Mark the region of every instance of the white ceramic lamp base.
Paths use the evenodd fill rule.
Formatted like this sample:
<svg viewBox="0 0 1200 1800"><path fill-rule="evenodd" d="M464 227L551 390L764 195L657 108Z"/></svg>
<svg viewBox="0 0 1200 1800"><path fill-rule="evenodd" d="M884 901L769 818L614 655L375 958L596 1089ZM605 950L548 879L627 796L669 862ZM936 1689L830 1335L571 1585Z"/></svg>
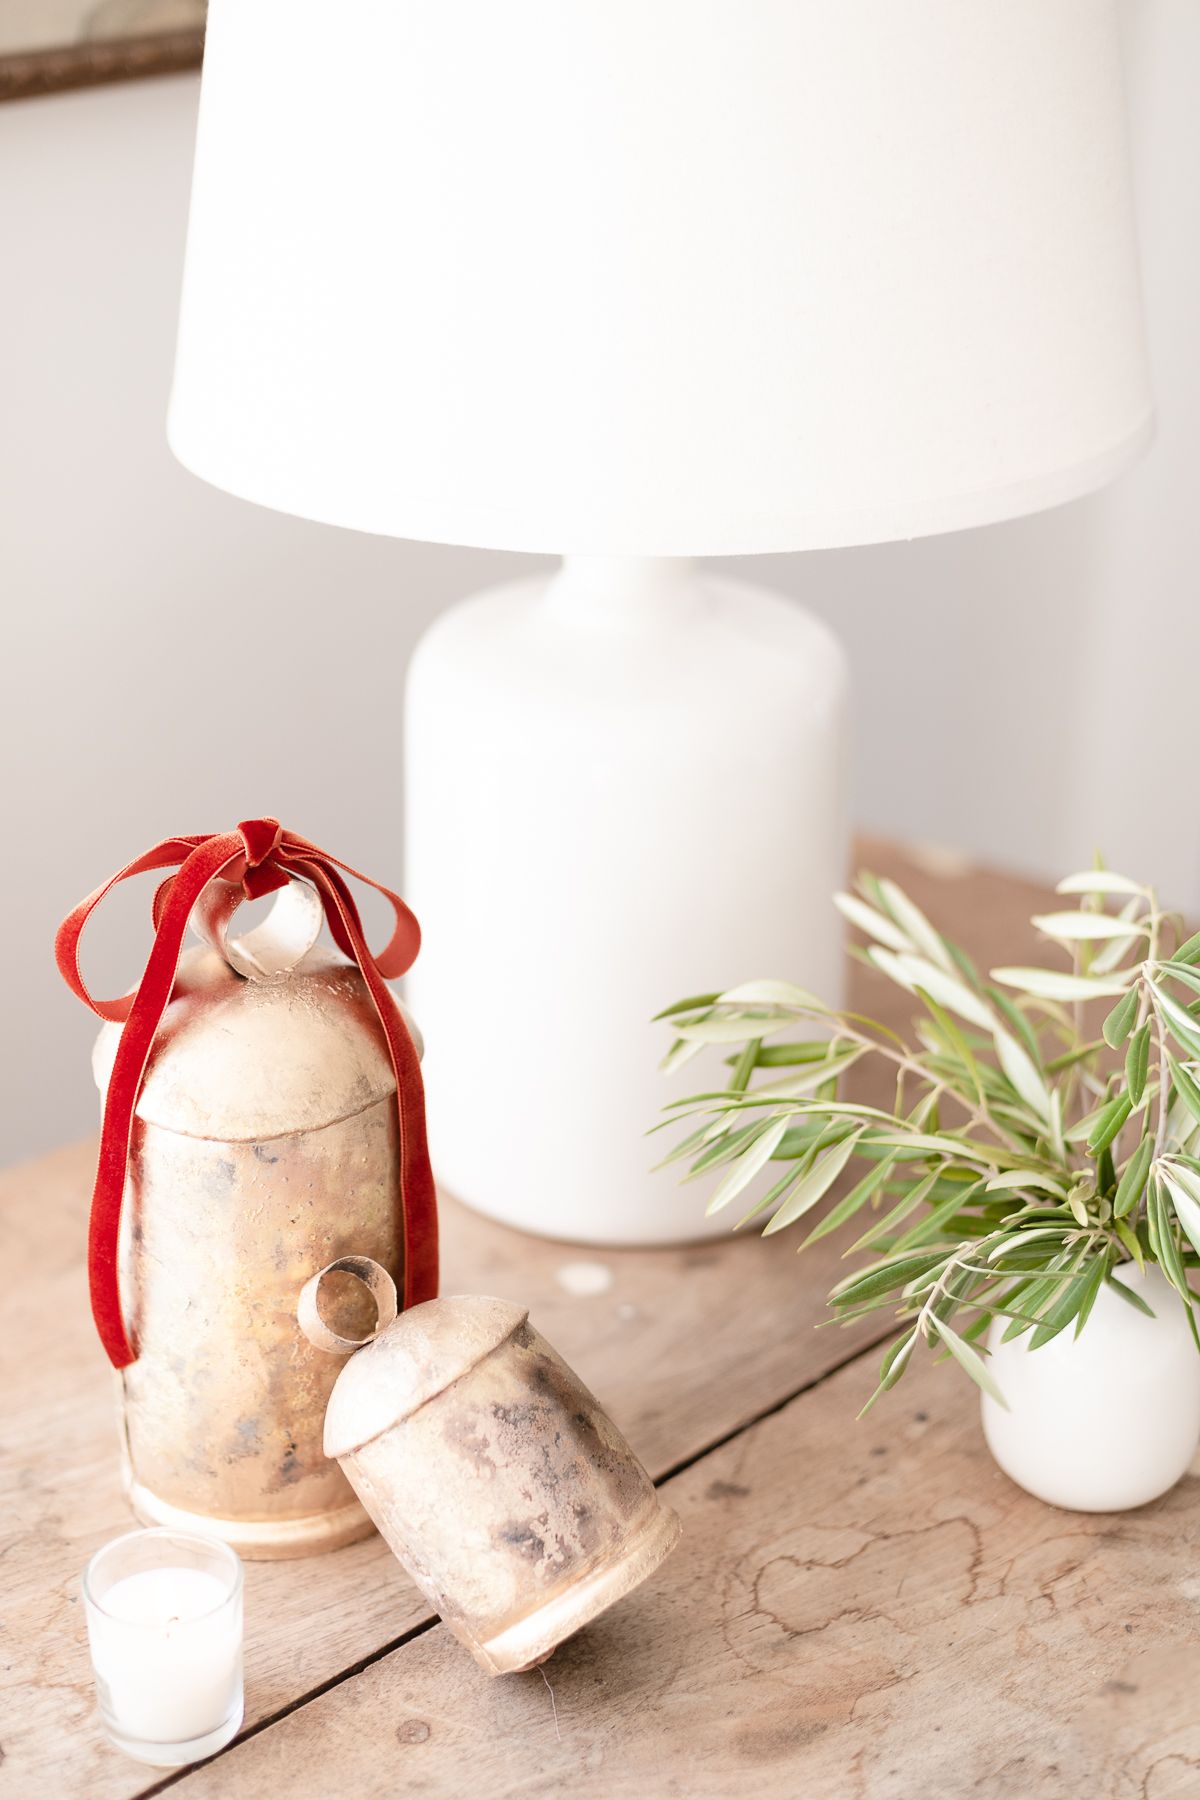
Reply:
<svg viewBox="0 0 1200 1800"><path fill-rule="evenodd" d="M841 934L830 897L845 877L847 751L846 658L828 629L784 597L666 559L570 558L555 577L518 581L462 602L440 618L417 648L407 688L407 892L426 933L408 995L425 1034L430 1139L437 1172L446 1189L484 1213L538 1234L592 1244L674 1243L729 1230L725 1216L706 1222L698 1188L680 1187L677 1167L650 1173L670 1139L645 1136L669 1098L722 1078L719 1060L705 1057L668 1081L657 1070L669 1036L648 1021L661 1007L696 991L781 974L836 1000L841 988Z"/></svg>

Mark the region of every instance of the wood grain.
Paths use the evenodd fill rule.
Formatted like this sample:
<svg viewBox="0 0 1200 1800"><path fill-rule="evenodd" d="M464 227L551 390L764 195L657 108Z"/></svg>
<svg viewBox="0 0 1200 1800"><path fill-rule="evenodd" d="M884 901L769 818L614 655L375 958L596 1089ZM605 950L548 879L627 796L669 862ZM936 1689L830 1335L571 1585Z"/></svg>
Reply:
<svg viewBox="0 0 1200 1800"><path fill-rule="evenodd" d="M1077 1800L1080 1795L1157 1799L1200 1792L1200 1718L1193 1700L1200 1671L1200 1514L1194 1474L1161 1502L1122 1517L1065 1514L1030 1499L998 1473L983 1446L974 1391L954 1370L924 1362L868 1421L852 1423L871 1383L862 1359L670 1481L665 1492L684 1520L684 1543L650 1583L561 1649L544 1669L554 1700L539 1673L488 1680L440 1625L180 1783L181 1800L266 1800L266 1796L455 1796L469 1789L492 1796L684 1797L697 1800L749 1793L761 1800L910 1800L919 1793L990 1800Z"/></svg>
<svg viewBox="0 0 1200 1800"><path fill-rule="evenodd" d="M93 1800L137 1794L154 1778L107 1747L95 1716L79 1596L79 1574L93 1549L132 1523L118 1489L111 1378L88 1317L82 1248L95 1147L85 1144L0 1178L1 1340L18 1375L0 1399L0 1510L4 1643L0 1792L31 1800L75 1787ZM831 1329L814 1331L838 1257L826 1244L798 1263L783 1244L753 1239L673 1249L597 1253L614 1277L609 1292L581 1300L564 1291L557 1272L586 1252L523 1236L446 1203L444 1290L492 1292L528 1303L536 1323L604 1401L657 1478L664 1477L818 1379L868 1340ZM377 1540L310 1562L248 1567L247 1726L279 1714L428 1621L425 1606L382 1546ZM1046 897L1031 885L931 863L923 867L876 843L863 851L874 868L895 874L955 937L986 960L1019 960L1032 945L1027 917ZM857 970L854 1003L899 1024L910 1010L903 996L872 974Z"/></svg>

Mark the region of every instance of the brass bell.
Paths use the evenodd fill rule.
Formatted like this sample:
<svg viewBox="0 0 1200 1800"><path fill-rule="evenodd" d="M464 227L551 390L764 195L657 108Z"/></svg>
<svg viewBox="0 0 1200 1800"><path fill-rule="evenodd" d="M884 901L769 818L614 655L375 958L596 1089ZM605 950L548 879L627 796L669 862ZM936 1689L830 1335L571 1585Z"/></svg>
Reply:
<svg viewBox="0 0 1200 1800"><path fill-rule="evenodd" d="M225 931L240 894L232 890L214 925L196 920L210 941L184 953L137 1100L120 1256L121 1285L139 1341L139 1358L120 1373L124 1482L139 1520L211 1531L251 1558L299 1556L337 1547L371 1533L371 1521L337 1468L322 1453L323 1414L335 1373L298 1332L293 1304L298 1285L332 1256L362 1245L399 1275L403 1258L396 1210L401 1177L393 1070L362 974L343 955L316 944L323 912L312 887L295 880L278 894L271 917L240 939ZM93 1061L102 1096L105 1092L122 1027L110 1023L100 1032ZM370 1305L358 1291L356 1324L369 1325Z"/></svg>
<svg viewBox="0 0 1200 1800"><path fill-rule="evenodd" d="M370 1286L380 1312L376 1334L351 1356L337 1377L326 1413L324 1443L409 1575L455 1635L491 1675L526 1670L545 1660L561 1642L651 1575L680 1538L679 1520L660 1500L647 1472L591 1393L529 1321L527 1310L502 1299L471 1295L437 1298L396 1314L396 1293L389 1273L367 1257L337 1259L305 1285L299 1303L300 1324L315 1346L340 1354L356 1343L331 1331L317 1307L321 1285L334 1270L356 1275Z"/></svg>

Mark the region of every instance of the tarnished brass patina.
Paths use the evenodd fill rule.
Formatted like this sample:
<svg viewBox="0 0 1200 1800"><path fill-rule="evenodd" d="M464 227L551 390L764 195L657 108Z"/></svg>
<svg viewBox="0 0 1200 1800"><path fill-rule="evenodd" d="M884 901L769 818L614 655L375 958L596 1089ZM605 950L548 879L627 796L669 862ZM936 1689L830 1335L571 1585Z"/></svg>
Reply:
<svg viewBox="0 0 1200 1800"><path fill-rule="evenodd" d="M558 1644L636 1586L657 1567L679 1539L679 1521L661 1502L645 1470L591 1393L529 1322L526 1310L502 1300L477 1296L443 1297L412 1308L384 1328L341 1368L326 1415L325 1449L337 1459L394 1553L454 1634L492 1675L527 1669L544 1660ZM316 1312L319 1275L301 1298L301 1315L316 1342L336 1350Z"/></svg>
<svg viewBox="0 0 1200 1800"><path fill-rule="evenodd" d="M251 1559L303 1556L367 1536L373 1524L322 1443L324 1413L338 1370L306 1340L295 1319L295 1292L318 1268L353 1249L366 1251L399 1279L401 1250L397 1218L400 1165L393 1068L363 978L340 954L314 945L320 904L296 883L271 927L231 942L217 929L212 945L185 952L139 1096L130 1157L120 1267L122 1295L138 1349L137 1360L120 1374L125 1481L134 1510L143 1523L185 1524L215 1533ZM374 1315L368 1295L350 1282L338 1318L346 1332L361 1335ZM103 1095L121 1027L110 1024L100 1033L93 1065Z"/></svg>

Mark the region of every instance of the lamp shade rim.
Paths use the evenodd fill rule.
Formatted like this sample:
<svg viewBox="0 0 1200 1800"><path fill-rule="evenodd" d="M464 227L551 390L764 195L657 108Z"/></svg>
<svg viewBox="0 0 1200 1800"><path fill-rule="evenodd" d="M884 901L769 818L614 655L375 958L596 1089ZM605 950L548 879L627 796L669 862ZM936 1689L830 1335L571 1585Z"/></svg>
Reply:
<svg viewBox="0 0 1200 1800"><path fill-rule="evenodd" d="M539 554L687 557L763 554L842 548L946 534L1041 512L1082 497L1107 484L1140 457L1155 436L1155 413L1152 405L1110 446L1083 459L1010 482L958 493L903 496L854 508L806 511L802 503L787 512L755 514L747 510L698 525L686 494L675 505L667 494L657 498L655 520L622 518L619 503L606 516L603 502L582 483L579 515L561 514L551 527L540 514L535 494L528 512L460 503L454 496L396 495L385 507L358 493L346 505L331 505L317 482L310 494L303 483L290 483L267 463L239 466L235 446L225 439L217 448L189 431L172 399L166 434L174 458L189 472L233 497L314 522L381 536L491 550Z"/></svg>

